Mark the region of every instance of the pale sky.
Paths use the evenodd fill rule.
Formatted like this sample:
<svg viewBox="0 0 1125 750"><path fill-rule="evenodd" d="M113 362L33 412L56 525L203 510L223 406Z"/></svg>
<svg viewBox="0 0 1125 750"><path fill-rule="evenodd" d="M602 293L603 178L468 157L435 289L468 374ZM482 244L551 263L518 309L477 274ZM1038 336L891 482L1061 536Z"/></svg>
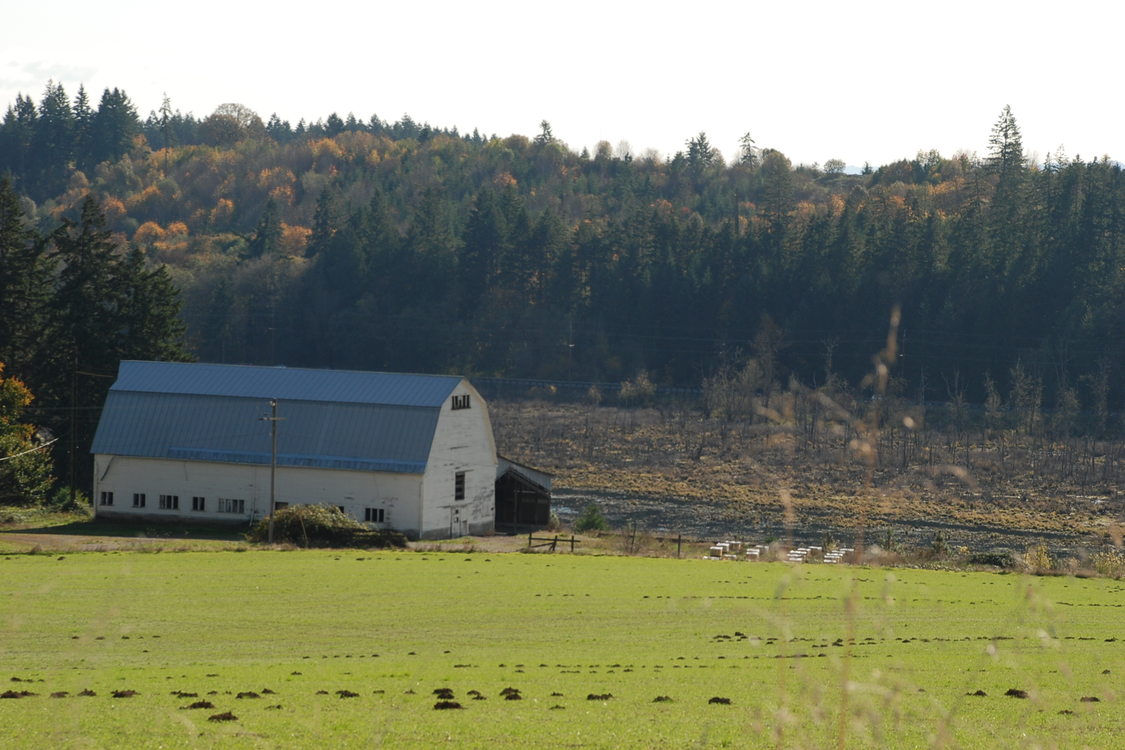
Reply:
<svg viewBox="0 0 1125 750"><path fill-rule="evenodd" d="M486 134L535 136L543 119L575 152L603 141L669 157L702 130L729 160L748 131L759 146L780 149L795 163L886 164L928 150L986 153L989 133L1005 105L1011 105L1028 153L1039 160L1063 146L1068 157L1125 159L1125 100L1119 87L1124 9L1111 0L1040 3L984 0L809 2L627 2L579 0L555 4L510 0L335 3L248 2L207 0L159 5L148 0L46 0L5 9L0 35L0 103L5 109L20 91L39 101L48 78L62 83L72 98L81 82L95 105L105 87L124 88L143 118L168 95L174 108L203 118L224 102L243 103L267 119L272 112L293 123L337 114L394 121L407 113L418 122Z"/></svg>

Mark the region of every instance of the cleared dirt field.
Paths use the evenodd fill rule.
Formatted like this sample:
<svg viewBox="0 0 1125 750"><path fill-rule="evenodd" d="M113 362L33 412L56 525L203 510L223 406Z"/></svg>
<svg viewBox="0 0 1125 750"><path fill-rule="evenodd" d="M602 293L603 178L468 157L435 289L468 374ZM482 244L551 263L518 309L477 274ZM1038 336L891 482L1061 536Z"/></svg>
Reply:
<svg viewBox="0 0 1125 750"><path fill-rule="evenodd" d="M704 538L778 539L817 544L825 538L914 547L940 542L977 550L1045 543L1061 555L1120 542L1125 514L1125 465L1121 443L1077 438L1054 441L1012 430L956 429L946 411L903 404L855 404L833 411L811 395L775 395L771 407L737 420L706 416L698 405L678 402L630 408L538 401L492 401L493 423L500 453L555 474L555 504L564 522L590 501L597 501L613 525Z"/></svg>

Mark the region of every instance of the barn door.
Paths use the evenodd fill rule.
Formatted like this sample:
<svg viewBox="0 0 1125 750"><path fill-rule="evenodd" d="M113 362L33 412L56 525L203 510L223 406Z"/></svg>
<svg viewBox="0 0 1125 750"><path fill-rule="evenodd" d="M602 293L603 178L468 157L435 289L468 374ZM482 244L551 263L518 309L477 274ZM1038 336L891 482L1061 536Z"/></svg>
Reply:
<svg viewBox="0 0 1125 750"><path fill-rule="evenodd" d="M469 532L469 522L467 518L462 518L461 508L453 506L450 510L450 538L455 538L459 536L466 536Z"/></svg>

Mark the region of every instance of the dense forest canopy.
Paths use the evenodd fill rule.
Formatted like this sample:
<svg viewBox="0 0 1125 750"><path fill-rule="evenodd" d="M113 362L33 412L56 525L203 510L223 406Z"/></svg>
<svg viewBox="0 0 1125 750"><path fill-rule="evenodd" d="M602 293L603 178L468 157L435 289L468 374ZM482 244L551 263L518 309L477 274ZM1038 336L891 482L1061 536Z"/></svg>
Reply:
<svg viewBox="0 0 1125 750"><path fill-rule="evenodd" d="M892 310L901 310L892 389L921 400L1024 398L1086 416L1087 428L1105 431L1125 395L1121 375L1125 362L1125 188L1119 163L1055 153L1034 164L1025 157L1015 116L1005 107L990 133L981 127L987 155L928 153L849 175L841 162L800 166L747 134L730 164L702 132L687 138L683 150L665 159L601 145L577 154L555 138L547 121L533 137L466 134L413 121L331 116L313 123L292 124L226 103L201 120L173 109L169 100L142 120L123 90L106 90L95 105L81 88L73 98L50 82L39 102L21 94L0 122L0 168L20 195L21 248L43 247L42 237L73 243L98 209L118 264L155 274L147 286L168 282L160 301L179 296L190 351L206 361L618 382L642 373L658 384L693 387L753 359L763 389L795 380L813 388L830 381L857 387L885 340ZM4 332L0 356L21 377L28 371L25 329ZM154 356L178 351L139 347ZM69 263L56 252L58 276ZM66 368L57 350L50 366ZM45 387L61 400L63 386Z"/></svg>

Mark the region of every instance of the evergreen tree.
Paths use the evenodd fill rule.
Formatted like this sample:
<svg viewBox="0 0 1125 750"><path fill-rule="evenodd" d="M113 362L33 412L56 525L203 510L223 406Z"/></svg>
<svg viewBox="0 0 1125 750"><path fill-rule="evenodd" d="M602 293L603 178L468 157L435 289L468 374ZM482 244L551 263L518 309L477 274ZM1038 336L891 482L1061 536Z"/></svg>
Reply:
<svg viewBox="0 0 1125 750"><path fill-rule="evenodd" d="M202 360L226 363L235 352L243 350L235 339L236 302L229 276L222 273L211 287L204 309L204 322L198 326L199 341L198 351Z"/></svg>
<svg viewBox="0 0 1125 750"><path fill-rule="evenodd" d="M701 132L695 137L687 141L688 150L687 157L688 166L694 173L699 174L716 162L717 153L710 143L705 133Z"/></svg>
<svg viewBox="0 0 1125 750"><path fill-rule="evenodd" d="M369 274L368 259L369 246L365 240L366 228L366 211L359 211L351 217L344 228L334 234L326 244L325 251L319 255L317 265L323 279L323 288L331 293L336 307L353 304L363 291Z"/></svg>
<svg viewBox="0 0 1125 750"><path fill-rule="evenodd" d="M410 243L415 252L432 259L444 262L452 258L452 252L457 243L456 236L453 231L451 208L442 191L436 188L429 188L419 197L410 228Z"/></svg>
<svg viewBox="0 0 1125 750"><path fill-rule="evenodd" d="M1004 177L1020 171L1025 167L1025 161L1022 145L1022 137L1014 116L1011 111L1009 106L1005 105L997 122L993 127L989 140L989 154L987 163L990 170Z"/></svg>
<svg viewBox="0 0 1125 750"><path fill-rule="evenodd" d="M325 123L325 135L331 138L334 137L344 131L345 127L344 121L333 111L328 117Z"/></svg>
<svg viewBox="0 0 1125 750"><path fill-rule="evenodd" d="M463 314L470 315L483 297L492 289L499 273L500 261L507 253L507 226L496 195L491 189L486 188L478 192L468 219L462 239L462 247L458 257L458 280L461 286L460 300Z"/></svg>
<svg viewBox="0 0 1125 750"><path fill-rule="evenodd" d="M535 138L535 143L539 145L547 145L555 142L555 140L550 123L545 119L540 122L540 132Z"/></svg>
<svg viewBox="0 0 1125 750"><path fill-rule="evenodd" d="M106 230L104 216L95 200L87 196L77 222L67 218L51 237L59 267L54 300L46 334L49 344L36 379L41 398L50 403L70 406L69 411L57 413L49 426L56 434L67 435L67 440L59 442L56 457L71 487L89 487L91 479L86 453L97 422L97 411L116 372L119 359L116 341L120 328L118 311L122 300L122 290L118 283L120 263L111 234Z"/></svg>
<svg viewBox="0 0 1125 750"><path fill-rule="evenodd" d="M127 152L132 147L132 138L140 132L140 122L134 106L124 91L114 88L104 90L98 109L93 118L91 144L92 164L116 159Z"/></svg>
<svg viewBox="0 0 1125 750"><path fill-rule="evenodd" d="M88 96L83 86L80 85L73 103L73 152L76 164L79 169L88 170L93 164L94 112L91 107Z"/></svg>
<svg viewBox="0 0 1125 750"><path fill-rule="evenodd" d="M739 163L751 168L756 167L759 160L758 156L759 150L749 132L746 132L740 139Z"/></svg>
<svg viewBox="0 0 1125 750"><path fill-rule="evenodd" d="M325 187L318 196L315 213L313 219L312 231L306 253L306 257L313 257L326 248L335 231L335 205L330 191Z"/></svg>
<svg viewBox="0 0 1125 750"><path fill-rule="evenodd" d="M794 177L790 161L779 151L769 149L763 152L758 175L761 181L760 205L765 222L763 244L769 251L774 260L774 268L777 269L788 226L788 214L792 209L794 201Z"/></svg>
<svg viewBox="0 0 1125 750"><path fill-rule="evenodd" d="M31 175L36 163L34 157L33 146L38 116L37 108L31 98L18 93L15 103L8 108L0 128L0 171L8 171L19 181Z"/></svg>
<svg viewBox="0 0 1125 750"><path fill-rule="evenodd" d="M73 157L74 133L74 120L70 102L62 85L48 82L43 98L40 104L32 146L38 162L37 174L34 182L39 196L48 196L60 192L64 186L70 163Z"/></svg>
<svg viewBox="0 0 1125 750"><path fill-rule="evenodd" d="M89 487L91 479L87 453L97 421L97 414L122 358L147 359L182 359L185 355L179 312L179 297L164 269L147 270L138 250L123 260L110 232L105 228L105 216L93 197L85 198L78 221L66 220L51 236L60 269L57 276L54 301L45 336L49 344L37 382L43 383L49 394L40 394L52 403L72 405L70 415L60 415L52 427L58 435L71 431L74 463L68 455L63 460L78 487Z"/></svg>
<svg viewBox="0 0 1125 750"><path fill-rule="evenodd" d="M275 254L281 235L281 229L279 212L275 201L272 197L267 200L253 237L247 247L247 254L250 259Z"/></svg>
<svg viewBox="0 0 1125 750"><path fill-rule="evenodd" d="M4 314L0 316L0 361L9 363L9 372L27 377L42 345L41 338L51 294L52 265L45 256L43 246L21 210L19 198L7 177L0 177L0 300L3 300Z"/></svg>
<svg viewBox="0 0 1125 750"><path fill-rule="evenodd" d="M119 359L139 359L169 361L181 361L190 358L184 344L185 328L181 316L181 305L179 293L163 265L151 267L142 251L133 245L120 267L119 282L122 292L119 310L118 336L115 344Z"/></svg>
<svg viewBox="0 0 1125 750"><path fill-rule="evenodd" d="M170 98L165 94L163 97L159 113L159 125L161 136L161 144L164 149L170 149L176 142L173 126L174 113L173 112Z"/></svg>
<svg viewBox="0 0 1125 750"><path fill-rule="evenodd" d="M270 117L265 127L267 135L275 141L281 144L288 143L294 136L293 130L288 121L282 121L275 112Z"/></svg>
<svg viewBox="0 0 1125 750"><path fill-rule="evenodd" d="M1025 194L1025 162L1020 131L1009 107L1005 106L997 123L993 128L989 141L989 154L986 164L987 169L996 176L996 186L989 212L992 250L996 259L996 272L1014 287L1017 283L1011 276L1019 273L1018 267L1031 251L1028 246L1030 225L1026 218L1030 208L1027 204L1028 198ZM1010 315L1014 310L1010 304L1001 308L1000 313Z"/></svg>

